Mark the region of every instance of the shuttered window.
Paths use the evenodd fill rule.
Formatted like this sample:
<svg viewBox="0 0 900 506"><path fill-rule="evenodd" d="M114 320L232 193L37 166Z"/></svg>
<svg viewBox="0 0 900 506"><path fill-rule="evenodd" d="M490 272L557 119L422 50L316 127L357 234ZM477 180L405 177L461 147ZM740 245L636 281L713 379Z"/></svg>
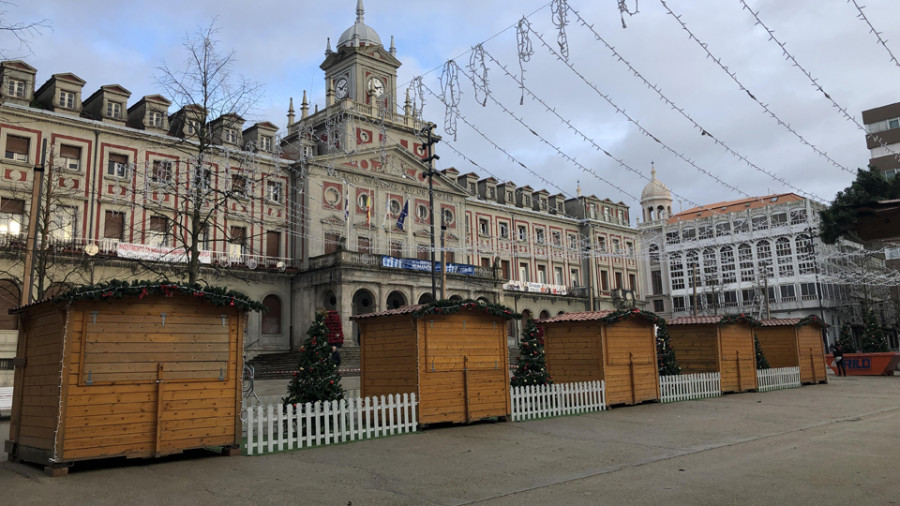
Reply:
<svg viewBox="0 0 900 506"><path fill-rule="evenodd" d="M106 211L105 216L104 237L107 238L122 240L124 231L124 213L112 211Z"/></svg>
<svg viewBox="0 0 900 506"><path fill-rule="evenodd" d="M0 212L4 213L15 214L24 214L24 200L18 199L13 199L3 198L0 202Z"/></svg>
<svg viewBox="0 0 900 506"><path fill-rule="evenodd" d="M30 138L13 135L7 135L6 143L5 156L8 159L20 161L28 161L29 147Z"/></svg>
<svg viewBox="0 0 900 506"><path fill-rule="evenodd" d="M266 234L266 256L271 257L280 257L280 251L281 233L273 231L268 231Z"/></svg>

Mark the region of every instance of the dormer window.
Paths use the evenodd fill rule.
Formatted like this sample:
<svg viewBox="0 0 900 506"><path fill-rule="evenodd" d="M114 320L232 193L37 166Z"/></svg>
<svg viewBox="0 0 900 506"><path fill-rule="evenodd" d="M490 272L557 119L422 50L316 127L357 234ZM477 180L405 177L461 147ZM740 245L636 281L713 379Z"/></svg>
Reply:
<svg viewBox="0 0 900 506"><path fill-rule="evenodd" d="M225 142L234 144L237 143L237 135L235 129L231 128L225 128L223 132L223 137Z"/></svg>
<svg viewBox="0 0 900 506"><path fill-rule="evenodd" d="M107 117L119 119L122 118L122 104L118 102L109 101L107 104Z"/></svg>
<svg viewBox="0 0 900 506"><path fill-rule="evenodd" d="M10 79L8 81L8 95L12 97L21 98L25 98L25 82L20 80Z"/></svg>
<svg viewBox="0 0 900 506"><path fill-rule="evenodd" d="M510 190L508 193L507 191L507 200L511 202L513 201L513 194Z"/></svg>
<svg viewBox="0 0 900 506"><path fill-rule="evenodd" d="M491 199L495 197L495 193L494 188L488 188L488 198L492 198Z"/></svg>
<svg viewBox="0 0 900 506"><path fill-rule="evenodd" d="M272 137L268 136L261 136L259 144L259 149L263 151L272 151Z"/></svg>
<svg viewBox="0 0 900 506"><path fill-rule="evenodd" d="M59 95L59 106L63 108L71 109L75 109L75 93L67 91L60 90Z"/></svg>
<svg viewBox="0 0 900 506"><path fill-rule="evenodd" d="M187 135L194 135L198 133L199 129L199 123L195 120L187 120L185 129Z"/></svg>
<svg viewBox="0 0 900 506"><path fill-rule="evenodd" d="M158 111L150 111L148 115L148 126L158 128L163 128L163 114Z"/></svg>

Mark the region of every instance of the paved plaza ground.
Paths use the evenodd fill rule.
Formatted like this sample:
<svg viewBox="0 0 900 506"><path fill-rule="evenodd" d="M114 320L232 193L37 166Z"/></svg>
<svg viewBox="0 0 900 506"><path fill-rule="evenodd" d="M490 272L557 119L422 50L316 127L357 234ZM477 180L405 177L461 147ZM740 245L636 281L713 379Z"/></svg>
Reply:
<svg viewBox="0 0 900 506"><path fill-rule="evenodd" d="M0 453L0 493L6 504L129 504L356 504L620 504L900 504L900 377L830 377L830 383L767 393L741 393L708 400L614 408L607 412L518 423L490 423L432 428L415 434L257 457L227 457L196 453L157 460L119 461L76 465L65 478L48 478L37 466L9 463ZM265 395L277 395L287 380L267 381L258 386ZM6 439L9 421L1 421L0 438Z"/></svg>

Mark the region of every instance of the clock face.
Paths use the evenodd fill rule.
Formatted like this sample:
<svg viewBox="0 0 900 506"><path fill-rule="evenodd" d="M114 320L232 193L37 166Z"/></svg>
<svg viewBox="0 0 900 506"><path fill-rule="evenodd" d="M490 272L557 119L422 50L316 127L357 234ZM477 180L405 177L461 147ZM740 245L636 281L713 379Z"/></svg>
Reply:
<svg viewBox="0 0 900 506"><path fill-rule="evenodd" d="M385 92L385 86L383 82L377 77L372 77L369 82L369 91L378 98Z"/></svg>
<svg viewBox="0 0 900 506"><path fill-rule="evenodd" d="M336 81L335 86L335 95L338 99L342 99L348 96L349 87L347 79L342 77Z"/></svg>

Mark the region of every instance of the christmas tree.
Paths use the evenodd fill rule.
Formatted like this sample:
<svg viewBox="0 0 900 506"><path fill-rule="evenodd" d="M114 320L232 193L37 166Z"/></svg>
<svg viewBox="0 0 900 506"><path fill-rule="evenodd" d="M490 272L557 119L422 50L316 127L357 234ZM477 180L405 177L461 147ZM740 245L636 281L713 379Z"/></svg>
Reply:
<svg viewBox="0 0 900 506"><path fill-rule="evenodd" d="M754 343L756 355L756 359L757 369L769 369L770 366L763 351L760 346L757 336L754 333Z"/></svg>
<svg viewBox="0 0 900 506"><path fill-rule="evenodd" d="M659 375L679 375L681 371L680 367L677 363L675 352L670 343L670 338L665 321L661 321L657 323L657 333L656 338L657 356Z"/></svg>
<svg viewBox="0 0 900 506"><path fill-rule="evenodd" d="M342 347L344 340L344 334L342 329L342 325L339 313L334 310L327 310L324 323L327 331L327 339L328 343L339 348Z"/></svg>
<svg viewBox="0 0 900 506"><path fill-rule="evenodd" d="M884 335L883 331L876 318L873 310L870 307L866 312L864 317L865 329L859 343L863 353L867 353L888 352L889 348Z"/></svg>
<svg viewBox="0 0 900 506"><path fill-rule="evenodd" d="M329 401L343 399L344 392L340 382L341 377L332 358L332 345L327 342L327 329L324 323L326 315L322 312L317 312L314 320L306 332L308 337L300 349L299 370L295 373L288 386L288 396L282 399L284 404L309 403L319 401Z"/></svg>
<svg viewBox="0 0 900 506"><path fill-rule="evenodd" d="M523 338L519 345L520 355L517 360L515 372L509 383L513 386L526 386L552 384L551 378L547 372L543 344L543 332L532 320L528 320L525 324L523 331Z"/></svg>
<svg viewBox="0 0 900 506"><path fill-rule="evenodd" d="M840 345L844 353L856 353L856 347L851 327L847 321L841 324L840 334L838 342Z"/></svg>

